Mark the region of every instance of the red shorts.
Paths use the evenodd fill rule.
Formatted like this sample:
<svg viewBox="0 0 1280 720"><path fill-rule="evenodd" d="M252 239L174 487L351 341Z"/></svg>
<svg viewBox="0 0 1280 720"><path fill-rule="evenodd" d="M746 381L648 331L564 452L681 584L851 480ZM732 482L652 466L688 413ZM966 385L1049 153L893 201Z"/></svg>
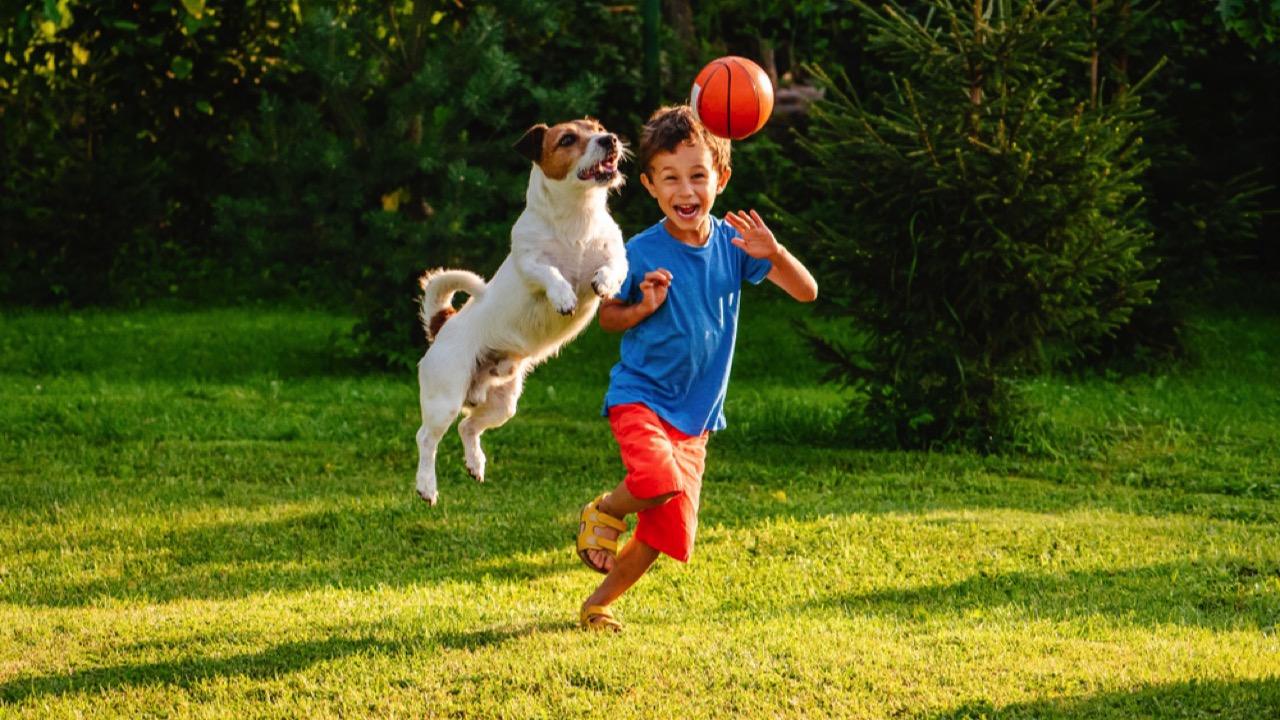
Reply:
<svg viewBox="0 0 1280 720"><path fill-rule="evenodd" d="M634 403L609 408L609 419L628 473L624 480L627 490L637 498L646 499L674 492L676 496L663 505L638 512L634 538L681 562L687 562L690 558L697 527L697 515L708 433L697 436L687 435L660 418L644 404Z"/></svg>

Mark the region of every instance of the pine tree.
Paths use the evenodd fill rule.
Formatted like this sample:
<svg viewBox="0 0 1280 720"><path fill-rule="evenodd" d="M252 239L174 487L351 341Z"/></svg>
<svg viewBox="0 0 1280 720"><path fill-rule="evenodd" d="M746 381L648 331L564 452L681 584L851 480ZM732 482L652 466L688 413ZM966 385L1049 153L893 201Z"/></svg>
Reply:
<svg viewBox="0 0 1280 720"><path fill-rule="evenodd" d="M806 175L819 206L794 228L812 240L821 259L825 305L853 329L855 341L831 329L808 332L840 379L862 390L863 412L879 439L909 447L956 440L983 447L1000 440L1020 414L1011 378L1044 369L1057 354L1081 353L1123 324L1154 287L1144 277L1140 254L1151 238L1134 211L1140 204L1138 179L1146 165L1139 152L1142 115L1135 86L1107 103L1098 103L1090 89L1090 7L1073 1L993 0L937 0L921 18L893 1L878 10L859 5L870 30L869 53L888 73L882 91L861 99L847 80L813 69L829 91L800 142L817 166Z"/></svg>

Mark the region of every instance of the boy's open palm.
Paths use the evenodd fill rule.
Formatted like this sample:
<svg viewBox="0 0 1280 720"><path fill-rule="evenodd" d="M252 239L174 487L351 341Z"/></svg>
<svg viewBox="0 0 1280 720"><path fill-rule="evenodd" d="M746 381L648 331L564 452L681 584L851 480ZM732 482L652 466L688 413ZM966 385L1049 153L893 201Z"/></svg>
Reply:
<svg viewBox="0 0 1280 720"><path fill-rule="evenodd" d="M779 245L772 231L768 228L755 210L751 210L749 214L742 211L726 213L725 219L741 236L732 240L733 244L743 249L749 255L755 258L769 258L778 252Z"/></svg>

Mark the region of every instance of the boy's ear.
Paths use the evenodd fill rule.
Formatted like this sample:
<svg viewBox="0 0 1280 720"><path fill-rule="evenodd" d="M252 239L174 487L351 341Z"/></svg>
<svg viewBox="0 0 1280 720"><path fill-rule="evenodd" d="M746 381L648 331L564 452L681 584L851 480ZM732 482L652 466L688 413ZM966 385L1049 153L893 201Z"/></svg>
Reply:
<svg viewBox="0 0 1280 720"><path fill-rule="evenodd" d="M728 182L732 172L731 169L726 169L717 177L717 195L723 192Z"/></svg>
<svg viewBox="0 0 1280 720"><path fill-rule="evenodd" d="M520 140L513 147L523 156L535 163L540 162L544 137L549 128L546 124L540 123L530 128Z"/></svg>
<svg viewBox="0 0 1280 720"><path fill-rule="evenodd" d="M656 198L656 191L647 173L648 172L641 172L640 179L642 184L650 194L652 196Z"/></svg>

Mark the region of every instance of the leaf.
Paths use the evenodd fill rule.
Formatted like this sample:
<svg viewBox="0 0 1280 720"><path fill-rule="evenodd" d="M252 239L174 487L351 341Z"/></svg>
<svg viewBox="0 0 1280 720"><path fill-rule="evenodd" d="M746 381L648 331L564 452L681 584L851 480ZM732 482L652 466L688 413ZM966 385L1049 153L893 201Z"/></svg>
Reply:
<svg viewBox="0 0 1280 720"><path fill-rule="evenodd" d="M200 17L204 11L205 5L205 0L182 0L182 4L189 14L198 17Z"/></svg>
<svg viewBox="0 0 1280 720"><path fill-rule="evenodd" d="M190 76L194 68L194 64L191 60L181 56L176 56L172 59L170 70L177 79L185 79Z"/></svg>

